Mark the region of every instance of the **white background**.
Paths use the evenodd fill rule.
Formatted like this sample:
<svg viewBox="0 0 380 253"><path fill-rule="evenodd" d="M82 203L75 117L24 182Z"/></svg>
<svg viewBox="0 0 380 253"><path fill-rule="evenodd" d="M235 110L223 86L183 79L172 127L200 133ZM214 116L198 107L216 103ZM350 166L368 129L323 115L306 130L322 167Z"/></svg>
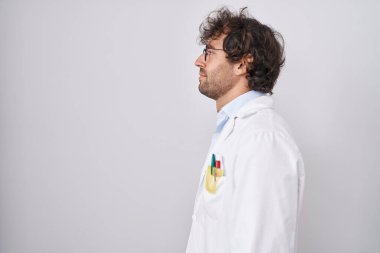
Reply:
<svg viewBox="0 0 380 253"><path fill-rule="evenodd" d="M216 120L215 103L198 93L198 70L193 64L202 49L197 43L198 26L209 11L226 4L237 9L246 5L253 16L281 32L286 42L286 63L274 90L275 106L291 127L305 160L306 183L299 238L300 253L380 253L379 182L379 89L380 82L379 59L380 32L379 3L375 1L185 1L10 1L0 0L0 253L163 252L184 252L189 234L193 205L199 178L200 167L204 161Z"/></svg>

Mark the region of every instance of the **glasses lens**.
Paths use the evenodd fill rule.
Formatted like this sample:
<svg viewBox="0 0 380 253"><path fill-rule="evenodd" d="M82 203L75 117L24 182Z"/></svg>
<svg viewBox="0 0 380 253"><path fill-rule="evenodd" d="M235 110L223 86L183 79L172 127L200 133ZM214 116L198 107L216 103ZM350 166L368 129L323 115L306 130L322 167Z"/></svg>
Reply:
<svg viewBox="0 0 380 253"><path fill-rule="evenodd" d="M207 59L207 48L203 49L203 51L205 62Z"/></svg>

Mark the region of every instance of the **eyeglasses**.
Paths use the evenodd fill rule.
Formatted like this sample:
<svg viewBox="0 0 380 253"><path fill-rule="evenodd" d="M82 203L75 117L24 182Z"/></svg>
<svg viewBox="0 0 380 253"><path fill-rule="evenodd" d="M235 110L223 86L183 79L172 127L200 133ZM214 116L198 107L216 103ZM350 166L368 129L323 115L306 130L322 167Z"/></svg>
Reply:
<svg viewBox="0 0 380 253"><path fill-rule="evenodd" d="M223 50L224 52L224 49L209 48L207 45L203 50L204 58L205 61L207 61L207 56L211 53L207 50L211 50L209 49L214 50Z"/></svg>

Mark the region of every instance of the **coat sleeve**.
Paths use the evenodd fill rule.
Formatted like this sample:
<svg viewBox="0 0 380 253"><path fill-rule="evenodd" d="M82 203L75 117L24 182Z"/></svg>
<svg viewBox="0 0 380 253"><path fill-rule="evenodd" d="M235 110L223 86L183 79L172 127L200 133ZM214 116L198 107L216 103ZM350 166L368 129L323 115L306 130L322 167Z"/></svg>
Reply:
<svg viewBox="0 0 380 253"><path fill-rule="evenodd" d="M296 253L296 243L297 221L300 203L302 199L303 186L300 182L300 178L303 177L303 163L302 158L294 142L281 133L267 131L255 134L245 140L243 146L239 147L233 175L234 179L234 188L230 208L229 223L229 244L231 253Z"/></svg>

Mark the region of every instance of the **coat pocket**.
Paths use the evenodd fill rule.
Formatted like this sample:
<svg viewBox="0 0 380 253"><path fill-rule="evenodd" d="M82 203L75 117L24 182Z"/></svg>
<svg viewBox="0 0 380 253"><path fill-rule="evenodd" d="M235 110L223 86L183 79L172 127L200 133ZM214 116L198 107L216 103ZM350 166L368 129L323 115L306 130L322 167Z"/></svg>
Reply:
<svg viewBox="0 0 380 253"><path fill-rule="evenodd" d="M204 200L205 214L212 219L219 219L223 213L224 205L226 182L226 177L223 173L223 170L214 167L208 166L206 171L204 189L205 189L204 194Z"/></svg>

